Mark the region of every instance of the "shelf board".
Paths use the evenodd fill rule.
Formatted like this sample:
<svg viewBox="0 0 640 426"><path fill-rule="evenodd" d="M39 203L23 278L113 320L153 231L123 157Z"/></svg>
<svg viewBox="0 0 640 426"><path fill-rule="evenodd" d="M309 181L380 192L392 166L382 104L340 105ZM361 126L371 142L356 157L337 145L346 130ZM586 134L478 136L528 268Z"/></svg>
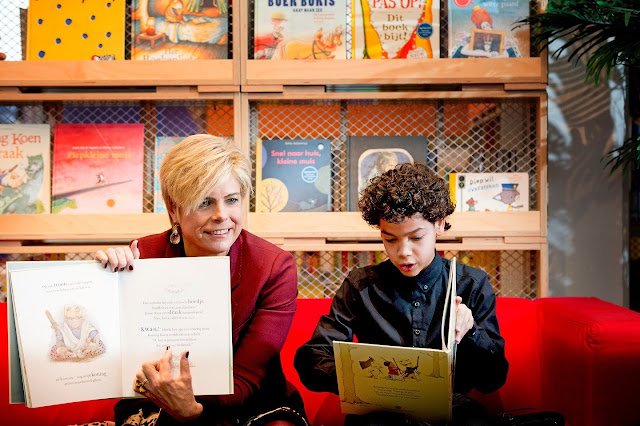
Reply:
<svg viewBox="0 0 640 426"><path fill-rule="evenodd" d="M106 241L129 240L165 231L171 226L167 214L159 214L148 213L144 214L82 214L75 215L53 214L29 215L3 215L0 221L0 241L14 241L37 240L62 242L71 241Z"/></svg>
<svg viewBox="0 0 640 426"><path fill-rule="evenodd" d="M362 84L370 85L393 84L444 84L448 85L457 84L547 83L546 69L540 56L529 58L497 58L491 59L463 58L413 59L391 60L334 60L328 61L306 60L247 60L245 81L241 85L276 85L280 84L293 85Z"/></svg>
<svg viewBox="0 0 640 426"><path fill-rule="evenodd" d="M339 239L355 241L380 241L380 234L378 230L369 226L361 217L358 212L307 212L303 213L285 212L276 213L249 213L247 229L252 232L264 238L284 238L295 239L310 238ZM528 212L507 212L503 213L489 212L469 212L461 213L457 212L450 216L449 221L453 227L444 234L448 238L481 237L525 237L538 238L544 235L541 224L540 211L530 211Z"/></svg>
<svg viewBox="0 0 640 426"><path fill-rule="evenodd" d="M220 60L162 61L23 61L0 61L0 86L35 87L85 87L128 86L195 86L210 85L214 86L239 84L234 79L233 59Z"/></svg>

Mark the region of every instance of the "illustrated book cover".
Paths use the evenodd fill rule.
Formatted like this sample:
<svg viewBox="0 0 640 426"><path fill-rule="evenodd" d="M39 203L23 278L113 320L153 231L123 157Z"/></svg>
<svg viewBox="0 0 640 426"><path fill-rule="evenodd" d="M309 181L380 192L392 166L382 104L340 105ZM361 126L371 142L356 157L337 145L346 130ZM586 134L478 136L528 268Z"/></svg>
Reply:
<svg viewBox="0 0 640 426"><path fill-rule="evenodd" d="M125 32L125 0L112 0L106 1L90 0L82 1L74 0L40 1L31 0L28 7L27 32L27 45L26 54L27 60L124 60Z"/></svg>
<svg viewBox="0 0 640 426"><path fill-rule="evenodd" d="M25 403L29 408L96 399L134 397L133 381L143 362L160 359L169 345L172 351L172 374L179 375L179 360L182 352L188 350L195 395L229 394L233 392L230 283L229 257L187 257L180 258L136 260L134 271L114 272L102 267L99 262L9 262L9 291L13 317L19 360L11 359L10 366L20 365Z"/></svg>
<svg viewBox="0 0 640 426"><path fill-rule="evenodd" d="M46 124L0 124L0 185L2 189L0 193L0 214L27 214L50 213L50 187L51 183L50 160L50 126Z"/></svg>
<svg viewBox="0 0 640 426"><path fill-rule="evenodd" d="M438 422L443 422L451 420L455 358L457 346L455 342L456 297L456 259L452 258L445 300L441 331L442 341L442 349L417 348L336 341L333 344L341 407L343 414L363 414L380 411L401 412L414 419Z"/></svg>
<svg viewBox="0 0 640 426"><path fill-rule="evenodd" d="M228 50L229 10L228 0L199 0L195 1L177 0L132 0L132 21L131 60L186 60L209 59L226 59L230 56Z"/></svg>
<svg viewBox="0 0 640 426"><path fill-rule="evenodd" d="M54 125L54 137L52 185L52 213L65 214L106 213L142 213L143 189L144 124L68 124L60 123Z"/></svg>
<svg viewBox="0 0 640 426"><path fill-rule="evenodd" d="M292 0L284 2L275 2L271 0L256 0L254 15L254 59L292 60L297 59L347 59L347 53L345 38L345 28L348 23L346 19L347 13L346 2L352 0L331 0L323 1L301 0Z"/></svg>
<svg viewBox="0 0 640 426"><path fill-rule="evenodd" d="M529 211L529 177L527 173L449 173L449 179L450 195L456 206L456 211L492 211L496 212L517 211Z"/></svg>
<svg viewBox="0 0 640 426"><path fill-rule="evenodd" d="M513 29L515 22L528 16L530 11L530 0L497 0L473 2L469 0L448 0L448 23L449 35L448 46L449 58L465 58L472 57L485 58L508 57L530 57L530 31L527 25Z"/></svg>
<svg viewBox="0 0 640 426"><path fill-rule="evenodd" d="M263 140L258 139L256 146L256 212L330 211L331 207L330 197L331 185L331 156L330 141L326 139L308 139Z"/></svg>
<svg viewBox="0 0 640 426"><path fill-rule="evenodd" d="M350 136L348 140L348 211L358 211L357 202L360 193L369 183L370 179L394 167L399 164L408 162L412 163L417 162L426 163L427 159L428 142L426 137L418 136Z"/></svg>
<svg viewBox="0 0 640 426"><path fill-rule="evenodd" d="M440 19L439 2L431 0L386 1L376 0L351 0L352 4L351 38L353 59L399 59L440 58Z"/></svg>
<svg viewBox="0 0 640 426"><path fill-rule="evenodd" d="M180 137L158 136L156 137L154 166L154 213L165 213L167 210L162 195L159 176L160 168L165 157L169 150L179 143L184 138Z"/></svg>

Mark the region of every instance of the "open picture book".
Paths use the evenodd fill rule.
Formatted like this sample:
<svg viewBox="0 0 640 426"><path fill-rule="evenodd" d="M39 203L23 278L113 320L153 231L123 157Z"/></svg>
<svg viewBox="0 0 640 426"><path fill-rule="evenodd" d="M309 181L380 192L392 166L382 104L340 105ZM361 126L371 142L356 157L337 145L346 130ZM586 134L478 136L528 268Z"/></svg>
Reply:
<svg viewBox="0 0 640 426"><path fill-rule="evenodd" d="M172 353L171 366L173 376L179 375L181 352L188 350L194 395L229 394L233 392L233 355L231 331L230 266L228 257L184 257L186 258L136 259L133 271L112 272L93 261L47 261L7 262L9 297L8 303L10 394L10 403L24 403L29 407L38 407L79 401L140 396L133 389L135 376L144 362L159 360L170 345Z"/></svg>
<svg viewBox="0 0 640 426"><path fill-rule="evenodd" d="M333 342L341 408L344 414L363 414L379 411L388 411L401 412L414 419L432 421L450 421L451 417L456 348L455 339L456 304L456 257L451 262L442 321L442 349L436 349L393 346L335 341Z"/></svg>

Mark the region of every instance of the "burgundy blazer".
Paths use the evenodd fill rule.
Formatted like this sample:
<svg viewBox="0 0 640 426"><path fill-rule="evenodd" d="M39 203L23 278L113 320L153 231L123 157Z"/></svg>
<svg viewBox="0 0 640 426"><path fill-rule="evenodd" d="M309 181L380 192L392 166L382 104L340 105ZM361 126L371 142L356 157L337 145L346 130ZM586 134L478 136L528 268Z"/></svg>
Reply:
<svg viewBox="0 0 640 426"><path fill-rule="evenodd" d="M279 354L288 334L296 308L297 288L297 268L292 255L270 243L248 232L243 229L230 250L232 319L234 358L234 391L233 395L211 396L197 399L205 404L205 412L210 411L206 407L211 405L234 410L251 400L253 405L263 405L260 400L266 398L277 404L277 399L286 392L286 383L280 362ZM183 244L174 245L169 242L170 231L138 239L140 258L164 258L185 256Z"/></svg>

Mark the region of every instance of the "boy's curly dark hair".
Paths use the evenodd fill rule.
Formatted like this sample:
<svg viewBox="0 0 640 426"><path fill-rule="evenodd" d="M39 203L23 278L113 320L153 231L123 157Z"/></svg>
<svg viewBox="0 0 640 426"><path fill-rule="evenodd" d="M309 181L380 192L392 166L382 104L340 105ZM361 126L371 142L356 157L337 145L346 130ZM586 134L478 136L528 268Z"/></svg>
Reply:
<svg viewBox="0 0 640 426"><path fill-rule="evenodd" d="M365 221L373 226L379 226L381 219L391 223L399 223L419 212L427 220L433 223L437 220L444 219L454 211L454 206L451 200L447 182L439 177L424 164L416 163L404 163L372 179L369 185L364 189L358 202L358 206ZM445 229L449 229L451 225L445 221Z"/></svg>

